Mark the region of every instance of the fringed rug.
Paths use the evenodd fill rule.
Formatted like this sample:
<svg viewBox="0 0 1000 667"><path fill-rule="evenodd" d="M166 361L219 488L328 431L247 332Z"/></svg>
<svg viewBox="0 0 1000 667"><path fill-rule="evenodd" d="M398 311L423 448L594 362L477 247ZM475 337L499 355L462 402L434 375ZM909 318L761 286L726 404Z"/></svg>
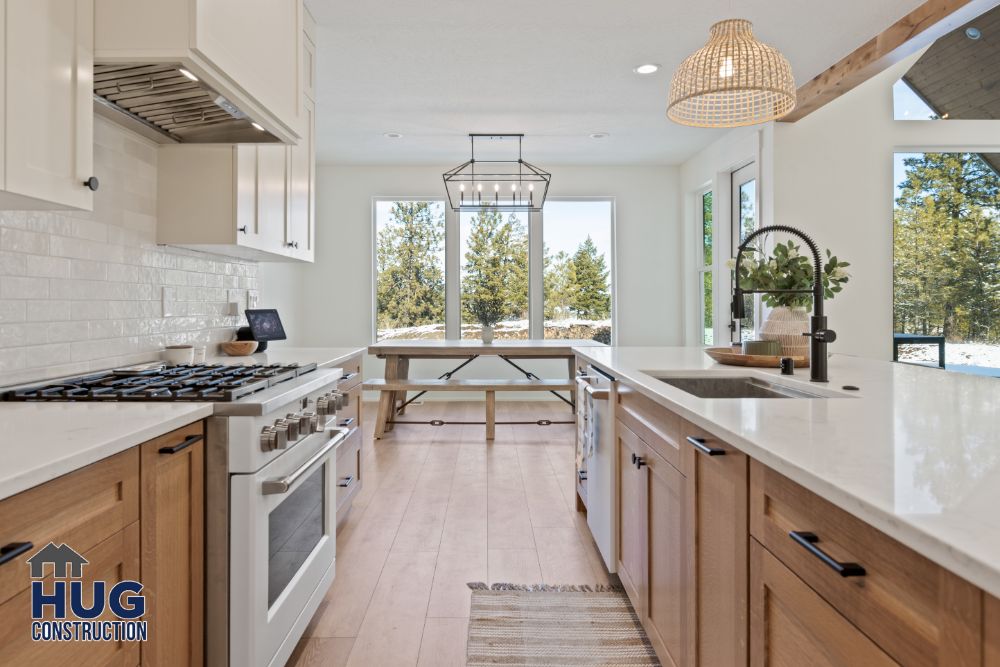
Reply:
<svg viewBox="0 0 1000 667"><path fill-rule="evenodd" d="M499 665L536 666L572 666L597 665L619 667L660 665L626 594L619 586L564 586L469 583L472 593L467 652L467 667Z"/></svg>

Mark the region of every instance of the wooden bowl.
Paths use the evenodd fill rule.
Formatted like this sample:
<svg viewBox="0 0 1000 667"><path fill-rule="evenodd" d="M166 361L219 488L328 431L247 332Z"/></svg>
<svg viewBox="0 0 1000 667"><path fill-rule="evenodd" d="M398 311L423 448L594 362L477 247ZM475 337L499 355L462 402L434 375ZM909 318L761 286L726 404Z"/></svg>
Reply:
<svg viewBox="0 0 1000 667"><path fill-rule="evenodd" d="M784 355L747 355L729 348L705 348L705 353L718 363L726 365L775 368L780 367L780 359L786 356L792 357L795 368L804 368L809 366L809 360L808 356Z"/></svg>
<svg viewBox="0 0 1000 667"><path fill-rule="evenodd" d="M224 353L231 356L248 356L254 353L258 346L258 341L230 341L221 343L221 348Z"/></svg>

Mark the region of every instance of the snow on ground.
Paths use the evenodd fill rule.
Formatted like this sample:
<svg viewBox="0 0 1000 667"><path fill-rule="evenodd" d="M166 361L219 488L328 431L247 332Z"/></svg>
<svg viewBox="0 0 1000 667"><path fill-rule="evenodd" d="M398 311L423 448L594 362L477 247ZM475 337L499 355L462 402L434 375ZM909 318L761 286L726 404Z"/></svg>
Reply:
<svg viewBox="0 0 1000 667"><path fill-rule="evenodd" d="M995 345L972 343L951 343L945 342L945 358L947 369L972 372L979 374L1000 375L1000 345ZM936 365L938 361L938 345L900 345L899 350L899 361L925 363Z"/></svg>
<svg viewBox="0 0 1000 667"><path fill-rule="evenodd" d="M558 320L546 320L544 324L547 338L589 338L595 333L603 329L610 330L612 320L591 320L567 318ZM445 325L442 323L391 329L383 329L379 331L379 340L417 339L445 339ZM528 338L528 319L500 322L494 327L497 338L515 338L524 339ZM463 337L478 337L481 327L477 324L462 324Z"/></svg>

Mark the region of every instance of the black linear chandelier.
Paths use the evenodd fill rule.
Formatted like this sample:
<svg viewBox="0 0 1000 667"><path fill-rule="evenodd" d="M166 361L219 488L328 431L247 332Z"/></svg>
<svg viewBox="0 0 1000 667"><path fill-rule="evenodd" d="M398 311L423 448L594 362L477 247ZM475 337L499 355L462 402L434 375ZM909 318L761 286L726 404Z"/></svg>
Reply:
<svg viewBox="0 0 1000 667"><path fill-rule="evenodd" d="M455 211L474 211L484 207L504 211L541 211L546 197L551 178L551 174L523 160L521 150L523 134L470 134L471 154L470 160L442 174L450 206ZM498 141L508 139L517 139L517 159L476 161L476 141Z"/></svg>

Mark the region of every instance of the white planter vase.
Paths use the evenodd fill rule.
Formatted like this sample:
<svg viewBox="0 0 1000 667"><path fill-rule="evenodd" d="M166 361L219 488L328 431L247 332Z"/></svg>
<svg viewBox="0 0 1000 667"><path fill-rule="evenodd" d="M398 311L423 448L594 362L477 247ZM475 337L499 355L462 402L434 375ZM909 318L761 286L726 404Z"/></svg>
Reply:
<svg viewBox="0 0 1000 667"><path fill-rule="evenodd" d="M494 339L494 330L493 326L482 326L481 337L483 344L491 344Z"/></svg>
<svg viewBox="0 0 1000 667"><path fill-rule="evenodd" d="M802 334L809 332L809 315L804 307L791 308L787 307L777 307L771 310L761 329L761 339L777 341L781 344L782 356L800 356L809 357L809 339Z"/></svg>

